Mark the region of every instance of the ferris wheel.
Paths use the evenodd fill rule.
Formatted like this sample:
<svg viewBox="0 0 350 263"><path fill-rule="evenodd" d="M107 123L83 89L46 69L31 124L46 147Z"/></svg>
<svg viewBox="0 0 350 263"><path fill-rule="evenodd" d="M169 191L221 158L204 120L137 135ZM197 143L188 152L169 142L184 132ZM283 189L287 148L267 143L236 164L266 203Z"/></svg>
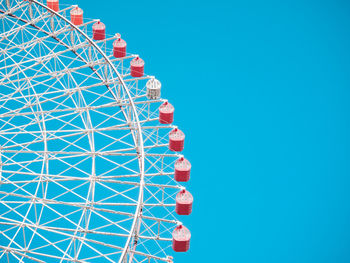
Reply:
<svg viewBox="0 0 350 263"><path fill-rule="evenodd" d="M173 124L174 108L167 100L160 98L161 82L154 77L144 73L145 62L138 55L127 53L127 43L119 34L107 35L105 26L100 20L84 19L83 10L77 6L59 4L57 0L0 0L1 27L0 32L0 262L173 262L173 252L184 252L188 250L191 236L190 231L176 218L183 219L192 212L193 196L180 183L189 182L191 164L181 153L184 147L185 134Z"/></svg>

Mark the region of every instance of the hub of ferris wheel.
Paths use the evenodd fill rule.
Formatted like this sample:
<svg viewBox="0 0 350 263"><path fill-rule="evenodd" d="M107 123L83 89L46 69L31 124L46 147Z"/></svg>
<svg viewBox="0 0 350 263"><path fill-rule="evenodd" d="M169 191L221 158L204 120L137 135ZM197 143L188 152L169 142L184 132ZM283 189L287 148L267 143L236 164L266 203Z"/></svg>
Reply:
<svg viewBox="0 0 350 263"><path fill-rule="evenodd" d="M99 20L84 20L84 11L76 5L61 8L59 0L5 0L0 3L1 32L0 36L0 132L0 262L173 262L173 257L168 255L170 247L175 252L189 251L191 236L190 230L176 218L175 214L181 217L192 214L193 196L181 183L186 183L190 180L191 164L181 153L185 145L185 133L173 124L175 107L161 96L162 83L153 76L145 75L145 62L139 55L127 53L127 42L119 34L107 35L105 24Z"/></svg>

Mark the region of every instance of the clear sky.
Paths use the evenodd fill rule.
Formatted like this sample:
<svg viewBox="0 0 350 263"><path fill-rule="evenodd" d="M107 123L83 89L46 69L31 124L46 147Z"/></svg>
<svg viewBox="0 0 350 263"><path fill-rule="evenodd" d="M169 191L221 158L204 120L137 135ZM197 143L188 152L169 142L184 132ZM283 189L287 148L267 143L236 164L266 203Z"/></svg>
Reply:
<svg viewBox="0 0 350 263"><path fill-rule="evenodd" d="M343 0L269 0L223 1L190 0L168 1L160 0L106 1L78 0L73 2L84 8L86 18L99 18L106 24L108 33L120 32L128 44L128 51L139 54L146 62L146 72L159 78L163 84L163 94L175 107L176 124L186 133L185 155L193 164L191 181L187 186L195 198L193 215L181 219L192 233L190 253L175 255L176 262L299 263L313 262L324 263L350 263L350 161L350 105L350 4Z"/></svg>

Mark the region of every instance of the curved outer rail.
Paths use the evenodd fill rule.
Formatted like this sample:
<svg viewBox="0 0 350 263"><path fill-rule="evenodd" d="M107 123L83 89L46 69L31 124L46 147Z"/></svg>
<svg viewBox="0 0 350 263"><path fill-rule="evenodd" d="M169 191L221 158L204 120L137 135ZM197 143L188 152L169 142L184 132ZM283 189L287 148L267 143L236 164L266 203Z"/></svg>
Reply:
<svg viewBox="0 0 350 263"><path fill-rule="evenodd" d="M102 56L117 76L124 90L128 97L132 111L132 113L136 123L136 139L134 134L134 130L131 131L134 136L133 137L138 155L140 172L140 183L139 190L138 203L135 212L133 221L128 238L126 242L120 258L119 263L126 262L126 258L129 247L134 234L137 234L138 230L137 226L142 212L143 195L144 187L144 160L145 156L144 149L142 132L141 127L137 113L136 107L128 89L122 77L114 65L105 53L101 49L85 32L75 25L64 16L47 7L47 6L41 3L37 0L28 0L31 2L45 9L50 12L64 21L68 24L83 36ZM108 85L106 85L115 99L118 100L118 98L110 88ZM126 119L129 123L131 125L130 121L125 114ZM57 41L60 39L56 39Z"/></svg>

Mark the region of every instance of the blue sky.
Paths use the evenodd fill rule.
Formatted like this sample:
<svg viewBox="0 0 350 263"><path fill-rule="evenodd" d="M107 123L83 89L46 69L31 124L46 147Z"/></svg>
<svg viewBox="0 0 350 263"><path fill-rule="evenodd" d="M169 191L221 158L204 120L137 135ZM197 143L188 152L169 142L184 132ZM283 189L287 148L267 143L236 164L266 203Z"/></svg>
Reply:
<svg viewBox="0 0 350 263"><path fill-rule="evenodd" d="M128 44L128 51L139 54L145 60L147 73L157 76L163 83L163 94L175 107L175 121L186 134L185 155L193 164L191 183L187 186L195 198L193 215L181 219L191 231L193 237L189 253L175 255L176 262L240 262L244 263L317 262L350 263L350 212L349 199L350 121L349 117L350 81L350 6L347 1L295 0L201 1L197 0L179 1L103 1L82 0L74 2L84 8L86 17L99 18L106 24L108 33L120 32Z"/></svg>

